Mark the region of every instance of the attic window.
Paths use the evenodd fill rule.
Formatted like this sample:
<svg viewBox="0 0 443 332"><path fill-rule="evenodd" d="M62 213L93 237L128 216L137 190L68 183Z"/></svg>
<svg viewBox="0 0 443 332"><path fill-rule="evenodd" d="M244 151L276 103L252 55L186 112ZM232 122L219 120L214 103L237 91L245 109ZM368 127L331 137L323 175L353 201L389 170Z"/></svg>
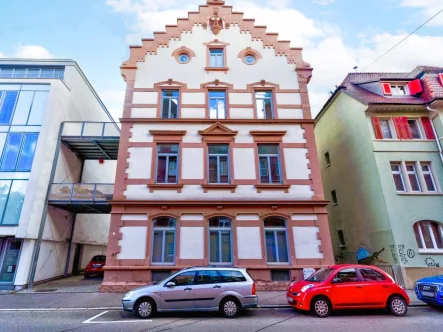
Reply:
<svg viewBox="0 0 443 332"><path fill-rule="evenodd" d="M407 84L403 83L394 83L382 82L381 84L384 95L391 96L389 95L396 96L409 95L409 90Z"/></svg>

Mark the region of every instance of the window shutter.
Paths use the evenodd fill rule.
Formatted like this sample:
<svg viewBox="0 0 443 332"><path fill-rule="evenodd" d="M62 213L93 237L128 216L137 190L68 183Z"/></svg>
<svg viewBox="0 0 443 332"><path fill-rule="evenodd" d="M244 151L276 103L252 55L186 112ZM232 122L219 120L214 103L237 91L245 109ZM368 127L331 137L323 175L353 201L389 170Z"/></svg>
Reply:
<svg viewBox="0 0 443 332"><path fill-rule="evenodd" d="M440 84L443 86L443 73L439 73L438 75Z"/></svg>
<svg viewBox="0 0 443 332"><path fill-rule="evenodd" d="M381 127L379 118L377 117L372 117L372 121L374 129L375 137L377 139L383 139L383 135Z"/></svg>
<svg viewBox="0 0 443 332"><path fill-rule="evenodd" d="M423 92L423 88L420 79L416 79L408 83L409 91L411 95L414 95Z"/></svg>
<svg viewBox="0 0 443 332"><path fill-rule="evenodd" d="M435 138L434 132L432 127L431 120L427 117L422 117L421 119L427 139L434 140Z"/></svg>
<svg viewBox="0 0 443 332"><path fill-rule="evenodd" d="M389 83L381 83L382 89L384 94L387 95L392 95L391 84Z"/></svg>
<svg viewBox="0 0 443 332"><path fill-rule="evenodd" d="M401 117L394 117L393 119L395 128L396 130L398 140L399 139L404 139L406 138L404 133L402 119Z"/></svg>
<svg viewBox="0 0 443 332"><path fill-rule="evenodd" d="M401 117L404 133L404 138L408 139L412 139L412 135L408 122L408 118L406 117Z"/></svg>

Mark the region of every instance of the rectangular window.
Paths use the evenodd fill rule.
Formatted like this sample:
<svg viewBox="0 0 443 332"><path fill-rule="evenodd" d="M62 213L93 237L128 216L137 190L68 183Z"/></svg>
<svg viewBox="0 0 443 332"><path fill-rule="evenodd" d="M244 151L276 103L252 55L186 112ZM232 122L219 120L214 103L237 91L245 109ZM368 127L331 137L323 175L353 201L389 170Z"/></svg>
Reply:
<svg viewBox="0 0 443 332"><path fill-rule="evenodd" d="M178 177L178 144L158 144L157 149L157 164L156 183L162 184L173 183L177 183Z"/></svg>
<svg viewBox="0 0 443 332"><path fill-rule="evenodd" d="M437 190L436 184L434 180L433 173L431 167L429 163L421 163L421 166L423 175L426 185L428 191L431 192L436 192Z"/></svg>
<svg viewBox="0 0 443 332"><path fill-rule="evenodd" d="M340 247L345 247L346 245L344 237L344 234L342 230L338 230L338 234L339 242Z"/></svg>
<svg viewBox="0 0 443 332"><path fill-rule="evenodd" d="M280 167L279 144L259 144L258 147L259 165L260 179L261 183L269 184L276 183L281 183L282 181Z"/></svg>
<svg viewBox="0 0 443 332"><path fill-rule="evenodd" d="M209 90L211 91L208 92L209 96L209 118L214 119L225 119L226 117L226 91Z"/></svg>
<svg viewBox="0 0 443 332"><path fill-rule="evenodd" d="M162 108L161 117L164 118L177 118L178 116L179 95L179 91L173 90L165 90L167 91L162 91Z"/></svg>
<svg viewBox="0 0 443 332"><path fill-rule="evenodd" d="M272 91L256 91L255 94L256 104L257 118L260 119L272 119L274 118L274 114L272 96Z"/></svg>
<svg viewBox="0 0 443 332"><path fill-rule="evenodd" d="M411 163L407 163L406 166L407 173L411 186L412 191L415 192L422 192L421 187L419 182L417 173L416 169L415 164Z"/></svg>
<svg viewBox="0 0 443 332"><path fill-rule="evenodd" d="M28 180L0 180L0 225L18 225L21 213L26 191Z"/></svg>
<svg viewBox="0 0 443 332"><path fill-rule="evenodd" d="M380 124L382 132L383 138L386 139L392 139L393 137L390 125L390 120L388 119L380 119Z"/></svg>
<svg viewBox="0 0 443 332"><path fill-rule="evenodd" d="M391 164L391 169L394 180L396 186L396 190L399 192L403 192L407 190L406 189L400 164Z"/></svg>
<svg viewBox="0 0 443 332"><path fill-rule="evenodd" d="M8 136L7 142L3 152L0 168L1 171L30 171L32 166L34 156L37 144L39 134L35 133L10 133Z"/></svg>
<svg viewBox="0 0 443 332"><path fill-rule="evenodd" d="M226 184L230 183L229 160L229 144L212 144L208 146L208 179L209 183L218 184Z"/></svg>
<svg viewBox="0 0 443 332"><path fill-rule="evenodd" d="M4 91L2 95L1 94L0 105L0 124L10 124L16 103L19 91Z"/></svg>
<svg viewBox="0 0 443 332"><path fill-rule="evenodd" d="M224 66L224 50L222 49L210 49L210 67L215 68L223 68Z"/></svg>
<svg viewBox="0 0 443 332"><path fill-rule="evenodd" d="M331 200L334 205L337 204L338 204L336 192L337 191L333 190L331 192Z"/></svg>
<svg viewBox="0 0 443 332"><path fill-rule="evenodd" d="M396 84L398 85L391 85L392 96L393 95L407 95L408 93L408 91L406 85L400 85Z"/></svg>
<svg viewBox="0 0 443 332"><path fill-rule="evenodd" d="M166 230L160 230L154 229L153 234L153 248L152 263L173 263L175 254L175 230L168 231Z"/></svg>
<svg viewBox="0 0 443 332"><path fill-rule="evenodd" d="M330 166L331 162L330 161L330 157L329 152L326 152L325 155L326 167Z"/></svg>
<svg viewBox="0 0 443 332"><path fill-rule="evenodd" d="M271 280L274 281L290 281L290 275L289 270L271 270Z"/></svg>
<svg viewBox="0 0 443 332"><path fill-rule="evenodd" d="M411 135L412 135L412 139L422 139L421 131L419 125L418 120L416 119L408 119L407 121Z"/></svg>
<svg viewBox="0 0 443 332"><path fill-rule="evenodd" d="M6 67L0 68L0 77L3 78L55 78L64 79L64 67L28 67L24 66L14 67L8 66Z"/></svg>

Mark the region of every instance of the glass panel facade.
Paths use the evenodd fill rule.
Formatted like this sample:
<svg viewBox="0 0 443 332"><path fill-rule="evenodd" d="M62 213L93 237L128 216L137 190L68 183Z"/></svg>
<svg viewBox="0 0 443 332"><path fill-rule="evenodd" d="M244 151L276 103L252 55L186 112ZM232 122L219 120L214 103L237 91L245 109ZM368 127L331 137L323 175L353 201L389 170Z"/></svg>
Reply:
<svg viewBox="0 0 443 332"><path fill-rule="evenodd" d="M16 66L2 66L0 69L0 78L55 78L64 79L64 67L38 67Z"/></svg>
<svg viewBox="0 0 443 332"><path fill-rule="evenodd" d="M22 243L21 239L10 238L6 240L6 244L4 247L5 252L3 257L0 256L0 283L11 283L14 281L14 277L16 272L17 265L19 258Z"/></svg>
<svg viewBox="0 0 443 332"><path fill-rule="evenodd" d="M30 171L31 169L39 134L35 133L10 133L8 136L7 143L3 150L3 154L1 162L0 171Z"/></svg>
<svg viewBox="0 0 443 332"><path fill-rule="evenodd" d="M2 95L2 100L0 100L0 124L10 124L15 106L17 99L18 95L18 91L4 91Z"/></svg>
<svg viewBox="0 0 443 332"><path fill-rule="evenodd" d="M17 225L19 222L28 182L27 180L0 180L0 225Z"/></svg>

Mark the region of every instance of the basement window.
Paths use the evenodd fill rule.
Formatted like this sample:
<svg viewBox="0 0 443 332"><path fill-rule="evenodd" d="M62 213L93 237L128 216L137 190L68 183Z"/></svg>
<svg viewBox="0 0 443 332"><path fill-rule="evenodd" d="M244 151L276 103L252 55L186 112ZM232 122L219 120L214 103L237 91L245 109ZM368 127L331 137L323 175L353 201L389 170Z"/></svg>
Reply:
<svg viewBox="0 0 443 332"><path fill-rule="evenodd" d="M167 278L171 275L171 271L152 271L152 281L154 282L158 282L163 280Z"/></svg>
<svg viewBox="0 0 443 332"><path fill-rule="evenodd" d="M290 281L290 271L288 270L271 270L271 280L274 281Z"/></svg>

